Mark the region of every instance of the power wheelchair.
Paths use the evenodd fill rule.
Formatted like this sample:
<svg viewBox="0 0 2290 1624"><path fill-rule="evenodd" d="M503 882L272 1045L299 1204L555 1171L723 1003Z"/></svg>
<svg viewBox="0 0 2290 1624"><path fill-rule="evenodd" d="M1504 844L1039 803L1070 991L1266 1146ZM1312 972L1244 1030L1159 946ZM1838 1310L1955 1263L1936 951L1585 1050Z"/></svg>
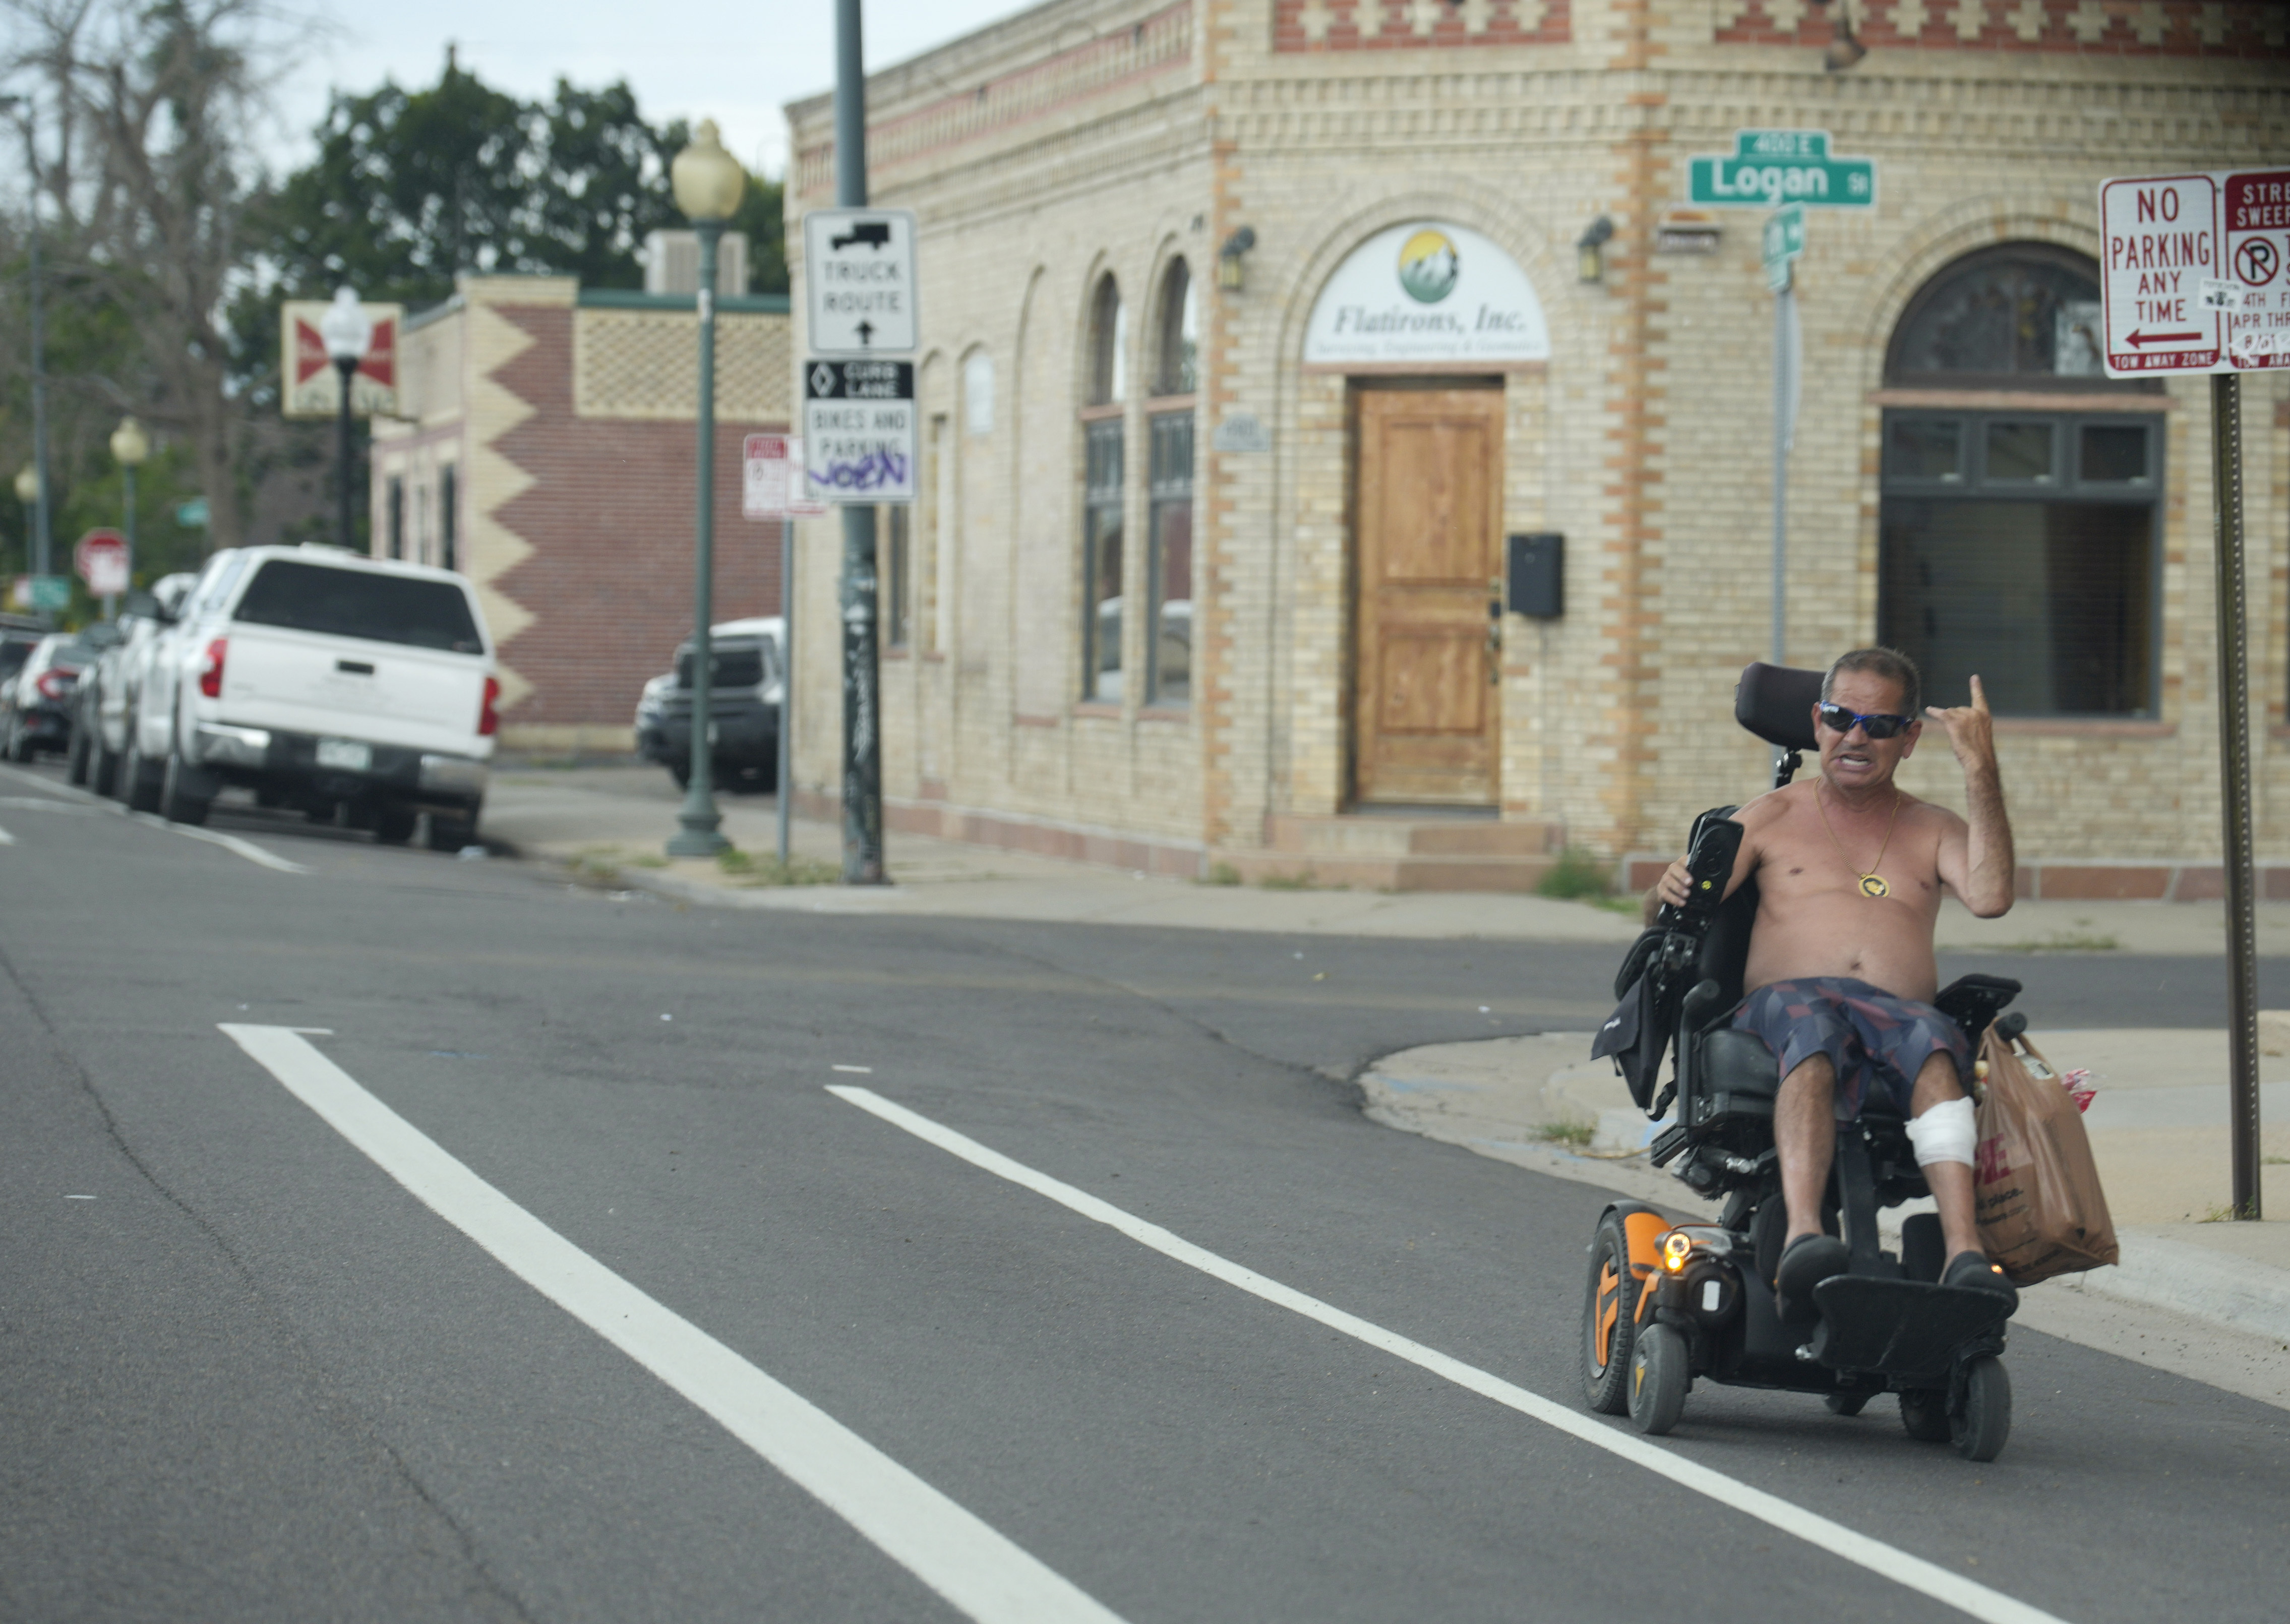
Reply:
<svg viewBox="0 0 2290 1624"><path fill-rule="evenodd" d="M1659 1123L1675 1100L1675 1116L1652 1141L1651 1161L1722 1207L1716 1220L1675 1224L1646 1204L1619 1200L1602 1212L1590 1244L1582 1314L1583 1382L1589 1406L1661 1436L1677 1425L1693 1380L1821 1394L1833 1414L1854 1416L1878 1393L1896 1392L1904 1428L1918 1440L1951 1443L1967 1460L1992 1460L2009 1436L2012 1394L2001 1357L2011 1303L1995 1292L1939 1284L1946 1260L1938 1216L1923 1212L1904 1220L1898 1255L1882 1247L1877 1212L1929 1194L1901 1118L1876 1090L1857 1120L1839 1123L1823 1226L1849 1248L1848 1269L1817 1284L1809 1308L1783 1320L1772 1285L1786 1229L1773 1123L1779 1064L1756 1034L1733 1029L1758 899L1754 877L1721 902L1742 834L1726 806L1701 814L1688 848L1692 900L1683 909L1666 906L1625 964L1617 996L1649 976L1648 1018L1676 1047L1672 1078L1650 1100L1660 1052L1631 1079L1637 1103ZM1815 742L1811 720L1822 674L1752 663L1736 688L1736 721L1776 748L1775 788L1789 783ZM1972 974L1951 984L1934 1001L1975 1046L1991 1021L2009 1038L2025 1025L2022 1015L1998 1015L2022 988L2009 979Z"/></svg>

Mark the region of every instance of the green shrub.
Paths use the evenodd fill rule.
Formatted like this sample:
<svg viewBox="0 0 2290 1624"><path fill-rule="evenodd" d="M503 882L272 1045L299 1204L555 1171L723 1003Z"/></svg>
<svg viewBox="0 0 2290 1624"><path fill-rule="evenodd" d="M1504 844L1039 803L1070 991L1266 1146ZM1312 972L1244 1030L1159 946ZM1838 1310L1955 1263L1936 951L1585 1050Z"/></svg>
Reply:
<svg viewBox="0 0 2290 1624"><path fill-rule="evenodd" d="M1538 895L1562 900L1592 900L1608 896L1613 891L1613 871L1611 866L1588 849L1568 846L1535 886Z"/></svg>

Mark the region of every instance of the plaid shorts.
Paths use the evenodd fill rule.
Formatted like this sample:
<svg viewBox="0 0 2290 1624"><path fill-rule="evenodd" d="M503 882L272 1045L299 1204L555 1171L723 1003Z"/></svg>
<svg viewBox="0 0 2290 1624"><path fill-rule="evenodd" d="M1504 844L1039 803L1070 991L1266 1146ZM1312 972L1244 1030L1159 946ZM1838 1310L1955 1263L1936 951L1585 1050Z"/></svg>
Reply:
<svg viewBox="0 0 2290 1624"><path fill-rule="evenodd" d="M1915 1079L1933 1053L1946 1052L1954 1059L1959 1083L1968 1083L1973 1056L1958 1024L1931 1004L1899 998L1857 979L1839 977L1812 977L1772 983L1750 994L1734 1013L1733 1027L1755 1033L1778 1058L1783 1078L1814 1053L1827 1053L1838 1078L1836 1109L1838 1121L1852 1120L1861 1113L1873 1081L1881 1086L1900 1116L1908 1117Z"/></svg>

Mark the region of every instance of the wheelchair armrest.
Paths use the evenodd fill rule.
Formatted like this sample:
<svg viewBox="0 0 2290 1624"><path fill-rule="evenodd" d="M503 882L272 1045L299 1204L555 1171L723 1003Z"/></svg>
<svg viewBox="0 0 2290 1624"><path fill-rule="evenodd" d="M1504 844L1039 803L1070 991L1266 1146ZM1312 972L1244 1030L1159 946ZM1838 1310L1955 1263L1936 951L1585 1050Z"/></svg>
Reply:
<svg viewBox="0 0 2290 1624"><path fill-rule="evenodd" d="M1681 1005L1681 1031L1688 1036L1700 1035L1717 1019L1722 1019L1732 1004L1715 979L1704 979L1689 990Z"/></svg>

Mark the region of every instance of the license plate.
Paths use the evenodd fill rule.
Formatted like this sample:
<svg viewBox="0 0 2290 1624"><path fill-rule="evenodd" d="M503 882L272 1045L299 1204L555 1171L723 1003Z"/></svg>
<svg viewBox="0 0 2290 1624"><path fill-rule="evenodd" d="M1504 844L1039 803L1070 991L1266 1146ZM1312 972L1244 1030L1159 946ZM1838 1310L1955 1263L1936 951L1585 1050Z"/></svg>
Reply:
<svg viewBox="0 0 2290 1624"><path fill-rule="evenodd" d="M372 764L372 746L364 742L337 740L321 739L316 742L316 764L322 768L362 772L370 770Z"/></svg>

